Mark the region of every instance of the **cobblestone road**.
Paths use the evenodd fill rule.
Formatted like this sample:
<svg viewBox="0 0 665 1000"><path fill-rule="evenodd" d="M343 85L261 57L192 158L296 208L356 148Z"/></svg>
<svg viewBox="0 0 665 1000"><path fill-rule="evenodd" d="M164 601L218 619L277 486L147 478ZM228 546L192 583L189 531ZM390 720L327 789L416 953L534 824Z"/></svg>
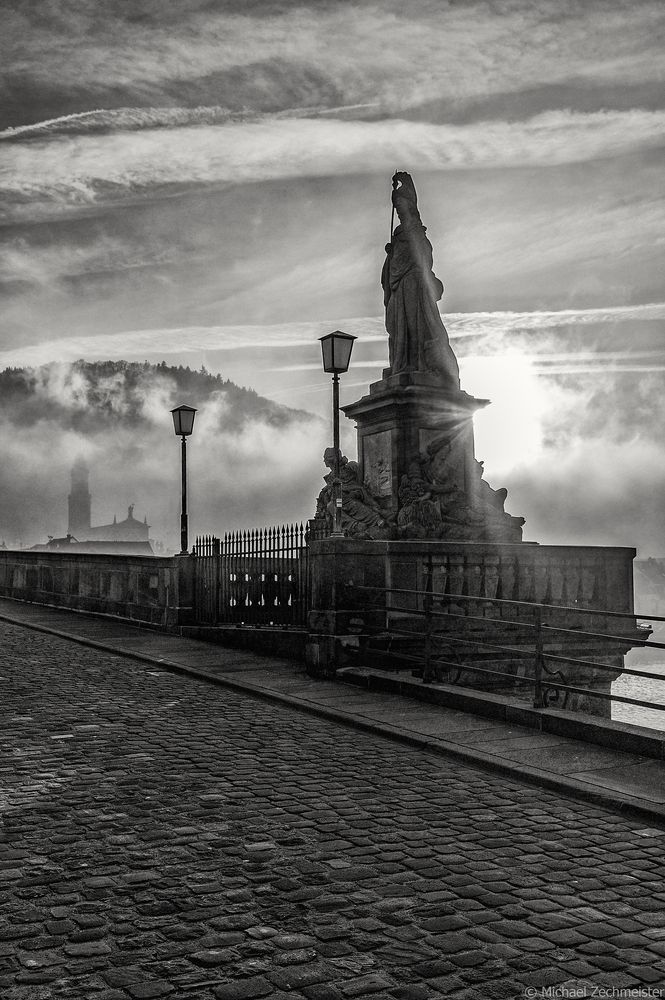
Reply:
<svg viewBox="0 0 665 1000"><path fill-rule="evenodd" d="M16 626L0 624L2 709L0 995L7 1000L51 998L270 998L306 997L310 1000L519 997L530 987L581 984L657 992L665 983L664 835L617 815L307 716Z"/></svg>

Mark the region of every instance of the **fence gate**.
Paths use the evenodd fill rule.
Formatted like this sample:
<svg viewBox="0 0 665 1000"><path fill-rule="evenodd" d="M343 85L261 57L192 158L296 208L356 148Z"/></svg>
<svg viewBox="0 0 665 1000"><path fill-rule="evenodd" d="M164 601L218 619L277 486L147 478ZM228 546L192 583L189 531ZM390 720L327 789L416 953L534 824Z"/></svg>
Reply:
<svg viewBox="0 0 665 1000"><path fill-rule="evenodd" d="M195 559L195 600L197 621L202 624L220 625L225 624L302 628L306 627L309 604L309 583L306 528L302 525L293 525L227 533L221 540L213 536L198 537L193 552Z"/></svg>

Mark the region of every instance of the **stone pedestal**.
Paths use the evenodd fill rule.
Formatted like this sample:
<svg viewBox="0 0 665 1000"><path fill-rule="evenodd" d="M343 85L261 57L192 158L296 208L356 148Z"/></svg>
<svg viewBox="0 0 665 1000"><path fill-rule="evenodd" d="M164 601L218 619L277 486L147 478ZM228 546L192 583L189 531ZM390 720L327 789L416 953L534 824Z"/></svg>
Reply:
<svg viewBox="0 0 665 1000"><path fill-rule="evenodd" d="M387 525L382 535L374 529L359 537L467 541L518 542L522 540L523 518L512 517L503 509L507 490L493 490L483 478L482 464L475 458L473 414L490 401L475 398L433 372L401 372L394 374L386 370L382 379L371 385L369 393L356 402L342 408L345 415L356 421L358 440L357 484L380 511Z"/></svg>
<svg viewBox="0 0 665 1000"><path fill-rule="evenodd" d="M444 386L437 375L420 372L392 374L387 370L382 380L370 385L368 394L356 402L342 408L346 416L356 421L358 438L358 460L362 483L388 515L396 515L400 504L399 493L401 481L417 470L419 475L423 461L429 464L432 479L462 491L472 504L477 497L480 476L474 450L473 414L490 401L476 399L462 390Z"/></svg>

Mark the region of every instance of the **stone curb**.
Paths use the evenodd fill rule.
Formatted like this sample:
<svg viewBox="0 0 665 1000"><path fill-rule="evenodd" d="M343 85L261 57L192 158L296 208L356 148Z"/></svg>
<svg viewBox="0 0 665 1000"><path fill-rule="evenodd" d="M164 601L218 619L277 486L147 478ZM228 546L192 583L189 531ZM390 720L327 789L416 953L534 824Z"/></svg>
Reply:
<svg viewBox="0 0 665 1000"><path fill-rule="evenodd" d="M166 670L265 700L381 737L442 757L453 758L469 766L498 773L512 780L525 782L630 816L665 826L665 804L654 803L616 791L592 788L585 782L522 764L510 764L484 752L419 735L389 724L375 721L363 716L328 707L300 698L222 676L204 668L190 666L170 660L123 648L51 627L28 622L0 613L0 620L64 639L91 648L156 666Z"/></svg>

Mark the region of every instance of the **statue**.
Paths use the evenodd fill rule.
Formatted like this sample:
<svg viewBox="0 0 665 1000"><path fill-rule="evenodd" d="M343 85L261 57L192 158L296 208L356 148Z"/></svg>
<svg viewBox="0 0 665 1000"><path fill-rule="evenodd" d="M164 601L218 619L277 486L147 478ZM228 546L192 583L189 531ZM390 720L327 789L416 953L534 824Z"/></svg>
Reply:
<svg viewBox="0 0 665 1000"><path fill-rule="evenodd" d="M449 384L459 389L459 369L437 306L443 292L443 285L433 273L433 253L418 211L416 190L410 174L399 171L393 175L392 202L400 221L392 234L391 242L386 245L386 257L381 276L386 314L386 327L389 337L389 360L392 375L404 371L432 372L438 374Z"/></svg>
<svg viewBox="0 0 665 1000"><path fill-rule="evenodd" d="M348 537L380 539L390 537L392 527L377 502L362 483L357 462L351 461L344 455L340 455L340 484L342 500L342 530ZM324 453L324 463L331 470L324 478L326 485L321 491L317 500L316 519L325 522L327 530L331 532L334 522L334 490L335 448L327 448Z"/></svg>

